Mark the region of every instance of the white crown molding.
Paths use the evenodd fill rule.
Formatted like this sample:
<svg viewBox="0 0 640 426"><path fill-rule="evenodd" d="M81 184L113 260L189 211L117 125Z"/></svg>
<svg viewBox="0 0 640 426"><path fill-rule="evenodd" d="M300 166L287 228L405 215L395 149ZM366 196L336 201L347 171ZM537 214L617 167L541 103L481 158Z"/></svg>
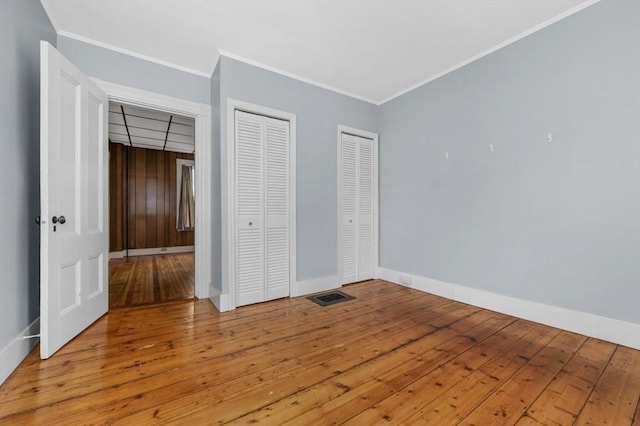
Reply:
<svg viewBox="0 0 640 426"><path fill-rule="evenodd" d="M443 71L413 85L375 104L382 105L394 99L412 91L441 77L484 57L540 30L572 15L600 1L601 0L589 0L544 22L533 27L528 30L490 48L459 63Z"/></svg>
<svg viewBox="0 0 640 426"><path fill-rule="evenodd" d="M513 297L478 289L450 283L416 275L409 274L385 268L379 268L379 278L393 283L475 306L588 336L604 340L636 349L640 349L640 324L537 302Z"/></svg>
<svg viewBox="0 0 640 426"><path fill-rule="evenodd" d="M179 65L156 58L118 47L102 42L82 36L69 32L60 30L62 31L56 31L58 36L62 36L113 51L157 64L202 77L211 77L208 73Z"/></svg>
<svg viewBox="0 0 640 426"><path fill-rule="evenodd" d="M219 55L223 56L272 72L279 74L292 79L296 80L318 87L346 96L369 103L375 105L380 105L380 103L375 101L341 89L310 79L264 64L222 50L218 50Z"/></svg>
<svg viewBox="0 0 640 426"><path fill-rule="evenodd" d="M377 101L307 78L223 50L218 50L218 56L210 72L204 72L172 63L115 46L59 29L58 25L45 0L40 0L42 5L58 36L63 36L140 59L203 77L211 78L221 56L223 56L296 80L378 106L382 105L413 90L418 88L494 52L582 10L600 1L601 0L589 0L542 23L533 27L526 31L492 47L457 64L444 70L439 73L408 87L381 101Z"/></svg>

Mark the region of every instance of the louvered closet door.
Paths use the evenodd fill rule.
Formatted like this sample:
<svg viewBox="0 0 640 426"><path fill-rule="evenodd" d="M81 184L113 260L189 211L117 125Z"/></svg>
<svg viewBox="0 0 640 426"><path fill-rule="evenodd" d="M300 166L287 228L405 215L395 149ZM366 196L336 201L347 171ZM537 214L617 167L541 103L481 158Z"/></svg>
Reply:
<svg viewBox="0 0 640 426"><path fill-rule="evenodd" d="M342 134L342 189L341 193L342 199L342 261L343 283L357 282L358 260L357 215L358 211L357 207L358 197L358 176L357 163L358 141L356 137L350 135Z"/></svg>
<svg viewBox="0 0 640 426"><path fill-rule="evenodd" d="M266 203L266 299L269 300L289 296L289 279L290 275L289 268L289 187L290 183L289 174L289 122L264 117L265 129Z"/></svg>
<svg viewBox="0 0 640 426"><path fill-rule="evenodd" d="M264 180L263 175L263 143L264 123L261 116L235 111L235 152L236 210L236 278L237 282L238 306L264 301L266 296L264 281L265 256L263 218L264 214L263 197Z"/></svg>
<svg viewBox="0 0 640 426"><path fill-rule="evenodd" d="M374 171L373 148L373 144L372 140L363 138L358 138L358 276L358 280L364 280L374 278L374 252L373 229L373 175Z"/></svg>
<svg viewBox="0 0 640 426"><path fill-rule="evenodd" d="M288 296L290 291L290 208L290 176L289 169L290 159L289 122L248 113L235 111L236 139L236 273L238 299L236 305L240 306Z"/></svg>
<svg viewBox="0 0 640 426"><path fill-rule="evenodd" d="M373 238L374 188L373 184L374 162L373 140L346 134L342 134L341 142L342 166L342 186L341 190L342 204L342 234L341 238L342 258L342 283L344 284L372 278L374 277L374 242Z"/></svg>

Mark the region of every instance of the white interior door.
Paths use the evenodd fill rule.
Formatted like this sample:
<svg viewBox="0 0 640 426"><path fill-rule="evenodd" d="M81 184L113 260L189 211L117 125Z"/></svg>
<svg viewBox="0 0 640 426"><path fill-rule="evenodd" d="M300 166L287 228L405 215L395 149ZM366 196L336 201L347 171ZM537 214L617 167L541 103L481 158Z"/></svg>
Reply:
<svg viewBox="0 0 640 426"><path fill-rule="evenodd" d="M236 241L236 273L238 306L289 296L290 292L290 152L290 122L236 110L235 115L235 123Z"/></svg>
<svg viewBox="0 0 640 426"><path fill-rule="evenodd" d="M47 358L100 317L108 310L108 178L107 126L108 98L98 87L48 43L41 41L41 314L41 358Z"/></svg>
<svg viewBox="0 0 640 426"><path fill-rule="evenodd" d="M341 215L341 257L342 284L374 278L375 272L375 214L375 177L374 140L349 134L342 133L341 138Z"/></svg>

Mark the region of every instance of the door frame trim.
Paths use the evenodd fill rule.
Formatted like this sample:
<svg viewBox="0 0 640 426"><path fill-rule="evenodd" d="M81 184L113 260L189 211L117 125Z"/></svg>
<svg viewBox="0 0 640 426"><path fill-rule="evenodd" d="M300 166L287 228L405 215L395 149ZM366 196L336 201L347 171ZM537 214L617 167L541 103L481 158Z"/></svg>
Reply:
<svg viewBox="0 0 640 426"><path fill-rule="evenodd" d="M342 243L343 236L342 229L342 168L343 164L342 149L342 135L347 134L363 138L372 140L374 152L373 177L373 226L374 257L373 261L374 271L374 277L379 277L379 189L378 181L379 167L378 155L379 145L379 135L376 133L339 124L337 127L337 230L337 249L338 283L341 287L344 281Z"/></svg>
<svg viewBox="0 0 640 426"><path fill-rule="evenodd" d="M227 179L227 240L226 244L228 261L226 267L228 268L229 306L225 306L226 310L234 310L237 306L237 288L235 268L236 259L235 252L236 246L234 237L236 222L235 214L236 194L235 169L235 110L278 119L288 121L290 125L289 138L290 136L289 167L290 184L289 193L289 220L290 234L289 238L290 255L289 259L290 275L289 297L298 294L297 281L297 248L296 225L297 221L296 208L296 114L235 99L227 98L227 171L226 175Z"/></svg>
<svg viewBox="0 0 640 426"><path fill-rule="evenodd" d="M209 289L211 281L211 248L212 244L211 225L211 210L212 196L211 191L205 190L211 186L204 184L212 181L211 140L211 106L155 93L101 80L96 78L91 78L107 95L110 101L120 102L134 106L153 109L195 118L195 166L197 171L196 176L196 198L200 201L196 204L195 255L195 282L194 289L195 297L200 299L209 297Z"/></svg>

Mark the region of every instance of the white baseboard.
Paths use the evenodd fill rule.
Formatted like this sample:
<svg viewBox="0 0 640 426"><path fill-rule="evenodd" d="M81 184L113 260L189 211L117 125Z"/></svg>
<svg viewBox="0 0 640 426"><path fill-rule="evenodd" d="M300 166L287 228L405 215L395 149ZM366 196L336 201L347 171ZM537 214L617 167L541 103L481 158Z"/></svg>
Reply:
<svg viewBox="0 0 640 426"><path fill-rule="evenodd" d="M301 281L297 281L291 289L291 297L301 296L315 293L335 289L341 287L339 283L337 275L333 275L324 277Z"/></svg>
<svg viewBox="0 0 640 426"><path fill-rule="evenodd" d="M294 297L306 295L339 288L338 279L337 275L324 277L302 281L298 281L291 286L290 297ZM224 312L232 310L230 295L226 294L221 294L217 288L210 286L209 289L209 298L219 312Z"/></svg>
<svg viewBox="0 0 640 426"><path fill-rule="evenodd" d="M155 248L133 249L129 249L129 256L137 256L156 255L169 254L195 252L195 248L192 244L192 246L161 247ZM109 255L109 259L115 259L124 258L127 252L123 250L124 251L110 252Z"/></svg>
<svg viewBox="0 0 640 426"><path fill-rule="evenodd" d="M512 297L428 278L400 272L381 267L379 278L398 284L454 300L532 321L622 345L636 349L640 349L640 324L633 323L583 312Z"/></svg>
<svg viewBox="0 0 640 426"><path fill-rule="evenodd" d="M39 334L40 330L40 322L39 317L28 326L6 346L0 351L0 386L9 376L15 370L34 347L39 342L39 338L24 339L23 337Z"/></svg>
<svg viewBox="0 0 640 426"><path fill-rule="evenodd" d="M209 298L219 312L224 312L232 310L229 294L221 294L219 290L213 286L209 286L209 294L210 294Z"/></svg>

